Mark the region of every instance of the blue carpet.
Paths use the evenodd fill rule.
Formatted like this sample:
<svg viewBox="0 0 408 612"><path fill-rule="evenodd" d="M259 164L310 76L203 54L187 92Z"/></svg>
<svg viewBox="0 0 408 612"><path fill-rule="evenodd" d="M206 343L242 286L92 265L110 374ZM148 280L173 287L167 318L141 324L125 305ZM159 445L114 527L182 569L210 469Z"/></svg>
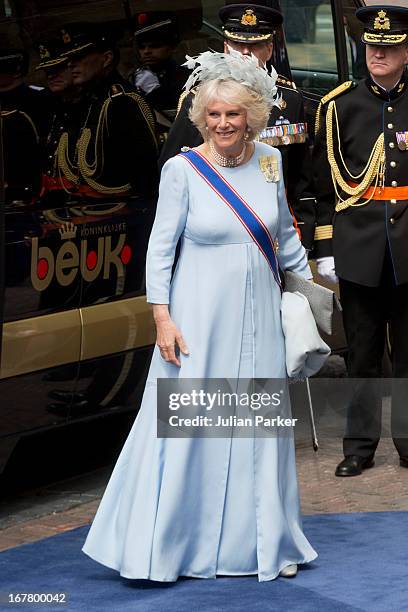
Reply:
<svg viewBox="0 0 408 612"><path fill-rule="evenodd" d="M187 612L206 611L263 612L267 611L286 612L408 612L408 512L385 512L307 516L303 519L306 534L319 554L316 561L301 570L296 578L291 580L281 578L270 582L258 583L256 577L219 578L215 580L181 579L177 583L163 584L146 581L131 581L120 578L117 573L94 562L80 551L88 528L81 528L0 553L0 592L66 592L70 595L68 605L18 606L25 610L57 610L131 612ZM17 606L2 606L1 610L17 609Z"/></svg>

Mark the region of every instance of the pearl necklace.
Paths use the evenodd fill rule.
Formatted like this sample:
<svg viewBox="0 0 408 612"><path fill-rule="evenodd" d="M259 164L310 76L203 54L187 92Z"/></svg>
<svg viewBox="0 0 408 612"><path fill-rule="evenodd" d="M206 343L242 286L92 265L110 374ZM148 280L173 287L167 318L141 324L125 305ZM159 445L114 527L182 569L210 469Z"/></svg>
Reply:
<svg viewBox="0 0 408 612"><path fill-rule="evenodd" d="M238 166L243 160L245 156L246 148L246 143L244 143L243 148L241 152L238 156L234 157L226 157L218 153L216 150L212 140L209 140L209 144L210 152L217 164L224 167L230 167L230 168Z"/></svg>

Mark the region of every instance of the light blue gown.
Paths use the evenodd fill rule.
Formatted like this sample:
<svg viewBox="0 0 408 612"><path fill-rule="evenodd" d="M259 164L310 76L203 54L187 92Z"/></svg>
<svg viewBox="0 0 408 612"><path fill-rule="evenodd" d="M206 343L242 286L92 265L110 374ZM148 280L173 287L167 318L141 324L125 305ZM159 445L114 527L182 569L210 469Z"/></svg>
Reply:
<svg viewBox="0 0 408 612"><path fill-rule="evenodd" d="M317 555L302 532L295 463L293 437L157 439L156 434L156 379L167 377L196 378L285 378L284 342L280 318L280 290L263 255L230 209L222 202L184 158L178 156L169 160L163 168L157 214L150 240L147 261L147 298L150 303L170 304L171 316L181 331L191 354L181 357L181 368L166 363L155 347L141 408L115 467L84 546L83 551L97 561L120 572L125 578L175 581L180 576L210 578L219 575L257 574L260 581L273 580L286 565L311 562ZM252 159L237 168L217 168L256 211L279 244L278 259L282 269L291 269L306 277L311 275L304 250L294 229L286 201L279 151L265 144L256 142ZM259 167L259 155L273 155L279 158L280 178L278 182L267 182ZM175 249L181 235L181 251L172 282L171 273Z"/></svg>

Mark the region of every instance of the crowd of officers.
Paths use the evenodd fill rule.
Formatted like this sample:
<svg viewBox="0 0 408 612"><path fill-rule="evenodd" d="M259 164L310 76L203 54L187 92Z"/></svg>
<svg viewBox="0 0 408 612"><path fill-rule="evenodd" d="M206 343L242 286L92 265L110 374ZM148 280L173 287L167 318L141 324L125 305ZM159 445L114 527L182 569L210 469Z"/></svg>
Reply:
<svg viewBox="0 0 408 612"><path fill-rule="evenodd" d="M63 205L67 197L108 199L153 196L157 190L158 180L157 159L164 132L171 123L167 111L175 108L188 72L171 58L179 40L174 16L156 12L151 14L142 14L137 17L135 37L138 55L138 67L124 78L117 69L120 59L118 44L119 33L104 23L75 23L66 25L35 44L39 60L33 69L46 79L47 87L28 86L25 81L28 65L28 54L22 49L6 47L0 50L0 99L2 147L4 158L5 199L8 204L41 202L50 205Z"/></svg>
<svg viewBox="0 0 408 612"><path fill-rule="evenodd" d="M278 75L279 107L274 107L261 140L281 150L288 202L304 246L315 251L319 275L329 281L339 280L348 350L348 370L351 377L373 379L380 376L387 322L393 342L392 366L395 379L408 379L408 251L406 247L408 131L407 118L408 8L394 6L378 6L359 9L356 13L364 28L362 41L366 46L366 59L369 76L358 84L347 81L323 98L316 118L316 136L313 162L301 94L290 80ZM35 69L45 71L49 88L39 92L23 83L28 61L24 51L7 49L0 56L0 104L7 202L33 202L39 199L51 205L65 204L67 197L111 200L116 198L141 197L155 199L161 166L184 146L197 146L202 138L187 116L195 92L180 96L187 72L171 57L179 41L175 17L168 13L142 13L136 17L136 36L140 63L126 79L118 73L119 54L116 35L102 24L72 24L62 28L52 40L43 41L37 46L41 60ZM282 22L282 14L261 0L253 4L227 0L219 15L223 25L225 53L232 48L244 54L253 53L263 65L271 65L274 31ZM344 459L335 471L338 476L355 476L372 465L381 430L381 397L368 388L349 407L348 429L344 441ZM406 393L394 398L393 435L403 468L408 466ZM158 126L174 106L179 112L167 136Z"/></svg>
<svg viewBox="0 0 408 612"><path fill-rule="evenodd" d="M33 68L44 75L48 86L41 90L23 82L28 66L27 54L21 49L4 49L0 51L0 96L6 191L6 203L39 202L48 206L63 206L69 198L115 199L133 196L154 198L158 185L160 168L167 159L180 151L181 146L197 144L198 133L187 118L192 95L183 103L182 89L189 72L172 58L180 39L176 14L155 11L136 15L134 31L137 54L136 67L126 76L119 73L118 32L103 23L70 23L36 43L39 60ZM261 136L262 141L281 148L289 201L295 212L305 245L310 248L313 242L314 224L314 199L310 191L310 150L302 96L292 81L279 75L280 106L273 109L267 129ZM254 53L267 66L272 56L274 29L282 23L282 13L268 8L263 0L256 4L239 4L227 1L220 14L225 36L225 49L232 47L245 54ZM252 24L241 20L242 14L254 16L256 34ZM179 113L174 124L174 111L178 107Z"/></svg>

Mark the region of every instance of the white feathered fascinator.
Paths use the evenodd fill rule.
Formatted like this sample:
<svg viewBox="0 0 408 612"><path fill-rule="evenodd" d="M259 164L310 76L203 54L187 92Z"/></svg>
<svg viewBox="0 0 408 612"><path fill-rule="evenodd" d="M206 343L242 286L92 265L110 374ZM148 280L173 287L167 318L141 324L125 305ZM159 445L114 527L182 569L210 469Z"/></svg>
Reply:
<svg viewBox="0 0 408 612"><path fill-rule="evenodd" d="M187 93L196 85L205 81L216 79L233 79L254 90L262 96L270 108L279 105L281 100L277 93L277 85L276 87L277 73L273 67L270 75L265 68L259 66L258 60L252 53L250 56L244 55L235 50L231 49L229 53L222 53L210 51L204 52L194 58L186 55L187 60L183 65L189 69L193 70L184 87Z"/></svg>

